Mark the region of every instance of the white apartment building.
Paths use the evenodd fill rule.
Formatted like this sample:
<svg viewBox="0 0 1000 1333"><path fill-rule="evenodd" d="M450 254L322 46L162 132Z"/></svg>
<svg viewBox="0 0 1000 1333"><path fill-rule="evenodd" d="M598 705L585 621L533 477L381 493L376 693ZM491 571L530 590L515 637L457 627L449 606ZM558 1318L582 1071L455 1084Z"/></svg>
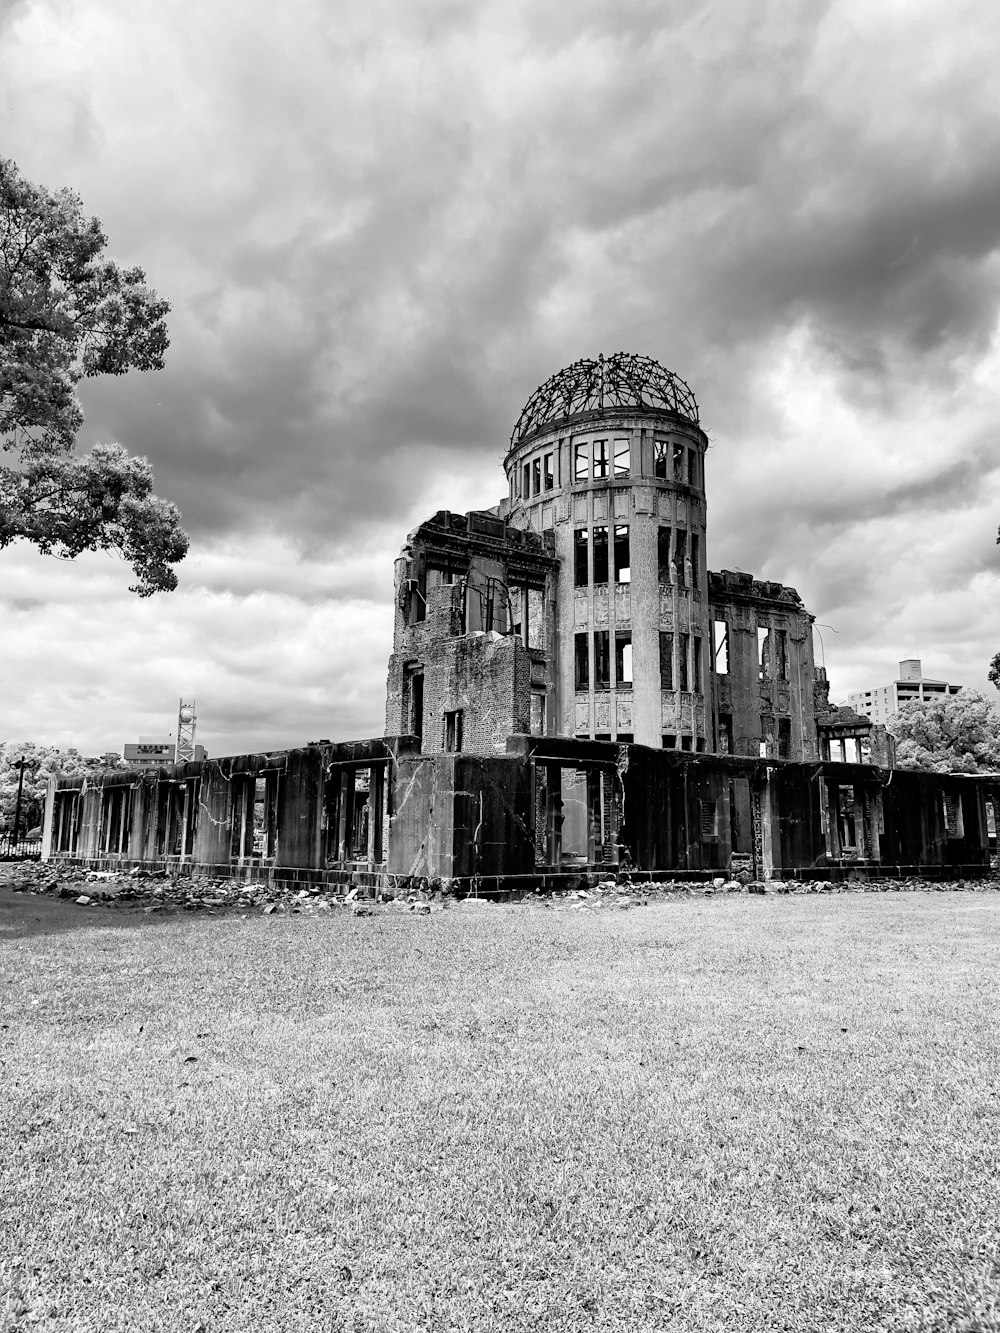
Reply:
<svg viewBox="0 0 1000 1333"><path fill-rule="evenodd" d="M923 677L921 659L907 659L899 662L899 677L885 686L848 694L849 705L857 712L869 717L873 722L883 724L898 711L901 705L914 701L925 701L959 693L963 686Z"/></svg>

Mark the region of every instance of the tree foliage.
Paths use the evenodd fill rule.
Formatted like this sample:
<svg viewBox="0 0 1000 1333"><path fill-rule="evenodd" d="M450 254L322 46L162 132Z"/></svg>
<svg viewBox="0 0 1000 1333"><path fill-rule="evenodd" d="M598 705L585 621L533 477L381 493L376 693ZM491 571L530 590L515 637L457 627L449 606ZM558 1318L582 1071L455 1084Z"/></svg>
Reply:
<svg viewBox="0 0 1000 1333"><path fill-rule="evenodd" d="M995 687L1000 691L1000 651L992 659L988 671L988 678Z"/></svg>
<svg viewBox="0 0 1000 1333"><path fill-rule="evenodd" d="M0 443L17 465L0 467L0 548L24 538L46 553L70 559L86 550L117 550L138 575L132 590L143 596L177 587L173 566L185 556L189 544L175 506L153 494L152 468L145 458L133 457L119 444L98 445L86 456L72 453L84 418L76 391L81 378L161 368L168 341L165 318L170 306L147 287L141 268L122 268L103 256L107 241L98 219L83 216L81 199L67 188L53 192L25 181L13 162L0 158Z"/></svg>
<svg viewBox="0 0 1000 1333"><path fill-rule="evenodd" d="M49 777L55 774L74 775L105 772L108 766L103 759L82 757L76 749L71 748L65 751L31 742L0 742L0 828L13 828L20 771L19 762L23 757L26 761L23 778L20 828L22 832L41 825Z"/></svg>
<svg viewBox="0 0 1000 1333"><path fill-rule="evenodd" d="M944 695L932 701L907 703L889 720L888 729L896 738L897 763L900 767L915 768L938 772L1000 771L1000 717L989 698L979 691L966 688L956 695Z"/></svg>

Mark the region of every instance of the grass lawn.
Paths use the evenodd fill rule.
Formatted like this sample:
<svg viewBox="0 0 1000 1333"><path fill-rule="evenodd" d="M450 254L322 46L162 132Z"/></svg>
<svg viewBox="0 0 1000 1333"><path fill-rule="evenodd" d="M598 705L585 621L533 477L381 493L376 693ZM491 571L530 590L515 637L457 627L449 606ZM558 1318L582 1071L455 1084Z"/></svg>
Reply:
<svg viewBox="0 0 1000 1333"><path fill-rule="evenodd" d="M0 1169L0 1329L172 1330L651 1329L1000 1329L1000 986L1000 894L914 894L672 900L632 911L482 906L417 914L170 918L49 904L36 922L34 899L0 915L0 1081L4 1130Z"/></svg>

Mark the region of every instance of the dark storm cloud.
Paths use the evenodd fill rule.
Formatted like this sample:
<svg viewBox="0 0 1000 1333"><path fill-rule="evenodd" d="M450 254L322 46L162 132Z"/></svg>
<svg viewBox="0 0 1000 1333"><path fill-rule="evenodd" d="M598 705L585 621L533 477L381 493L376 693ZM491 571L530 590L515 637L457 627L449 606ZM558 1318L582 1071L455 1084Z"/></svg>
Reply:
<svg viewBox="0 0 1000 1333"><path fill-rule="evenodd" d="M920 593L995 568L989 509L998 488L994 356L1000 277L1000 33L982 0L906 4L593 0L544 7L527 0L345 0L333 10L319 0L158 4L22 2L5 30L20 56L11 68L12 152L30 178L73 185L105 223L114 255L141 265L173 309L166 371L87 385L88 440L116 438L154 461L158 492L178 501L196 543L186 576L209 641L221 616L227 640L216 694L215 715L266 745L270 697L297 680L294 660L254 650L277 616L292 639L331 634L342 656L370 624L364 664L316 654L305 671L321 695L297 700L299 725L336 713L316 734L363 734L378 726L393 549L429 506L492 504L504 488L499 462L522 405L541 381L577 358L620 349L655 356L691 383L712 437L709 560L794 583L821 619L843 612L838 652L878 634L933 633ZM96 606L108 589L98 580L80 594ZM258 605L255 589L271 587L278 602ZM349 685L361 673L365 702Z"/></svg>
<svg viewBox="0 0 1000 1333"><path fill-rule="evenodd" d="M843 392L888 404L912 376L945 375L949 351L984 340L995 318L999 269L989 264L1000 235L1000 130L979 105L977 87L947 65L927 89L916 47L893 96L923 100L908 140L880 126L878 93L856 110L851 99L905 31L873 37L868 55L834 7L763 4L744 11L689 5L589 5L540 15L535 6L490 6L476 19L461 5L390 6L398 30L356 5L338 25L311 4L300 5L296 74L248 20L214 69L210 117L202 125L178 103L176 131L204 171L207 150L221 150L206 189L194 192L165 161L155 227L108 226L141 254L175 307L169 369L122 396L118 385L99 388L89 400L93 433L117 436L153 457L161 491L177 499L195 533L234 531L249 519L345 539L375 517L401 519L419 491L428 445L494 463L521 406L539 381L576 357L621 347L655 354L687 377L720 433L739 432L749 410L765 422L773 409L756 382L774 338L804 322L845 381ZM184 72L193 80L206 58L192 54Z"/></svg>

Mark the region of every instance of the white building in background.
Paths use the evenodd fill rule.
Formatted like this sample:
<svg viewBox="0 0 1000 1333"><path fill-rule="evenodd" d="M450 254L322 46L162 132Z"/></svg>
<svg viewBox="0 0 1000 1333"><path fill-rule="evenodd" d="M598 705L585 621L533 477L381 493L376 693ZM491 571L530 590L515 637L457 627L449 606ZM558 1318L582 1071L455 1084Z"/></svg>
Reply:
<svg viewBox="0 0 1000 1333"><path fill-rule="evenodd" d="M921 659L907 659L899 662L899 677L885 686L852 693L848 697L849 704L855 711L868 717L875 723L885 724L904 704L914 701L924 702L959 693L963 686L923 677Z"/></svg>

